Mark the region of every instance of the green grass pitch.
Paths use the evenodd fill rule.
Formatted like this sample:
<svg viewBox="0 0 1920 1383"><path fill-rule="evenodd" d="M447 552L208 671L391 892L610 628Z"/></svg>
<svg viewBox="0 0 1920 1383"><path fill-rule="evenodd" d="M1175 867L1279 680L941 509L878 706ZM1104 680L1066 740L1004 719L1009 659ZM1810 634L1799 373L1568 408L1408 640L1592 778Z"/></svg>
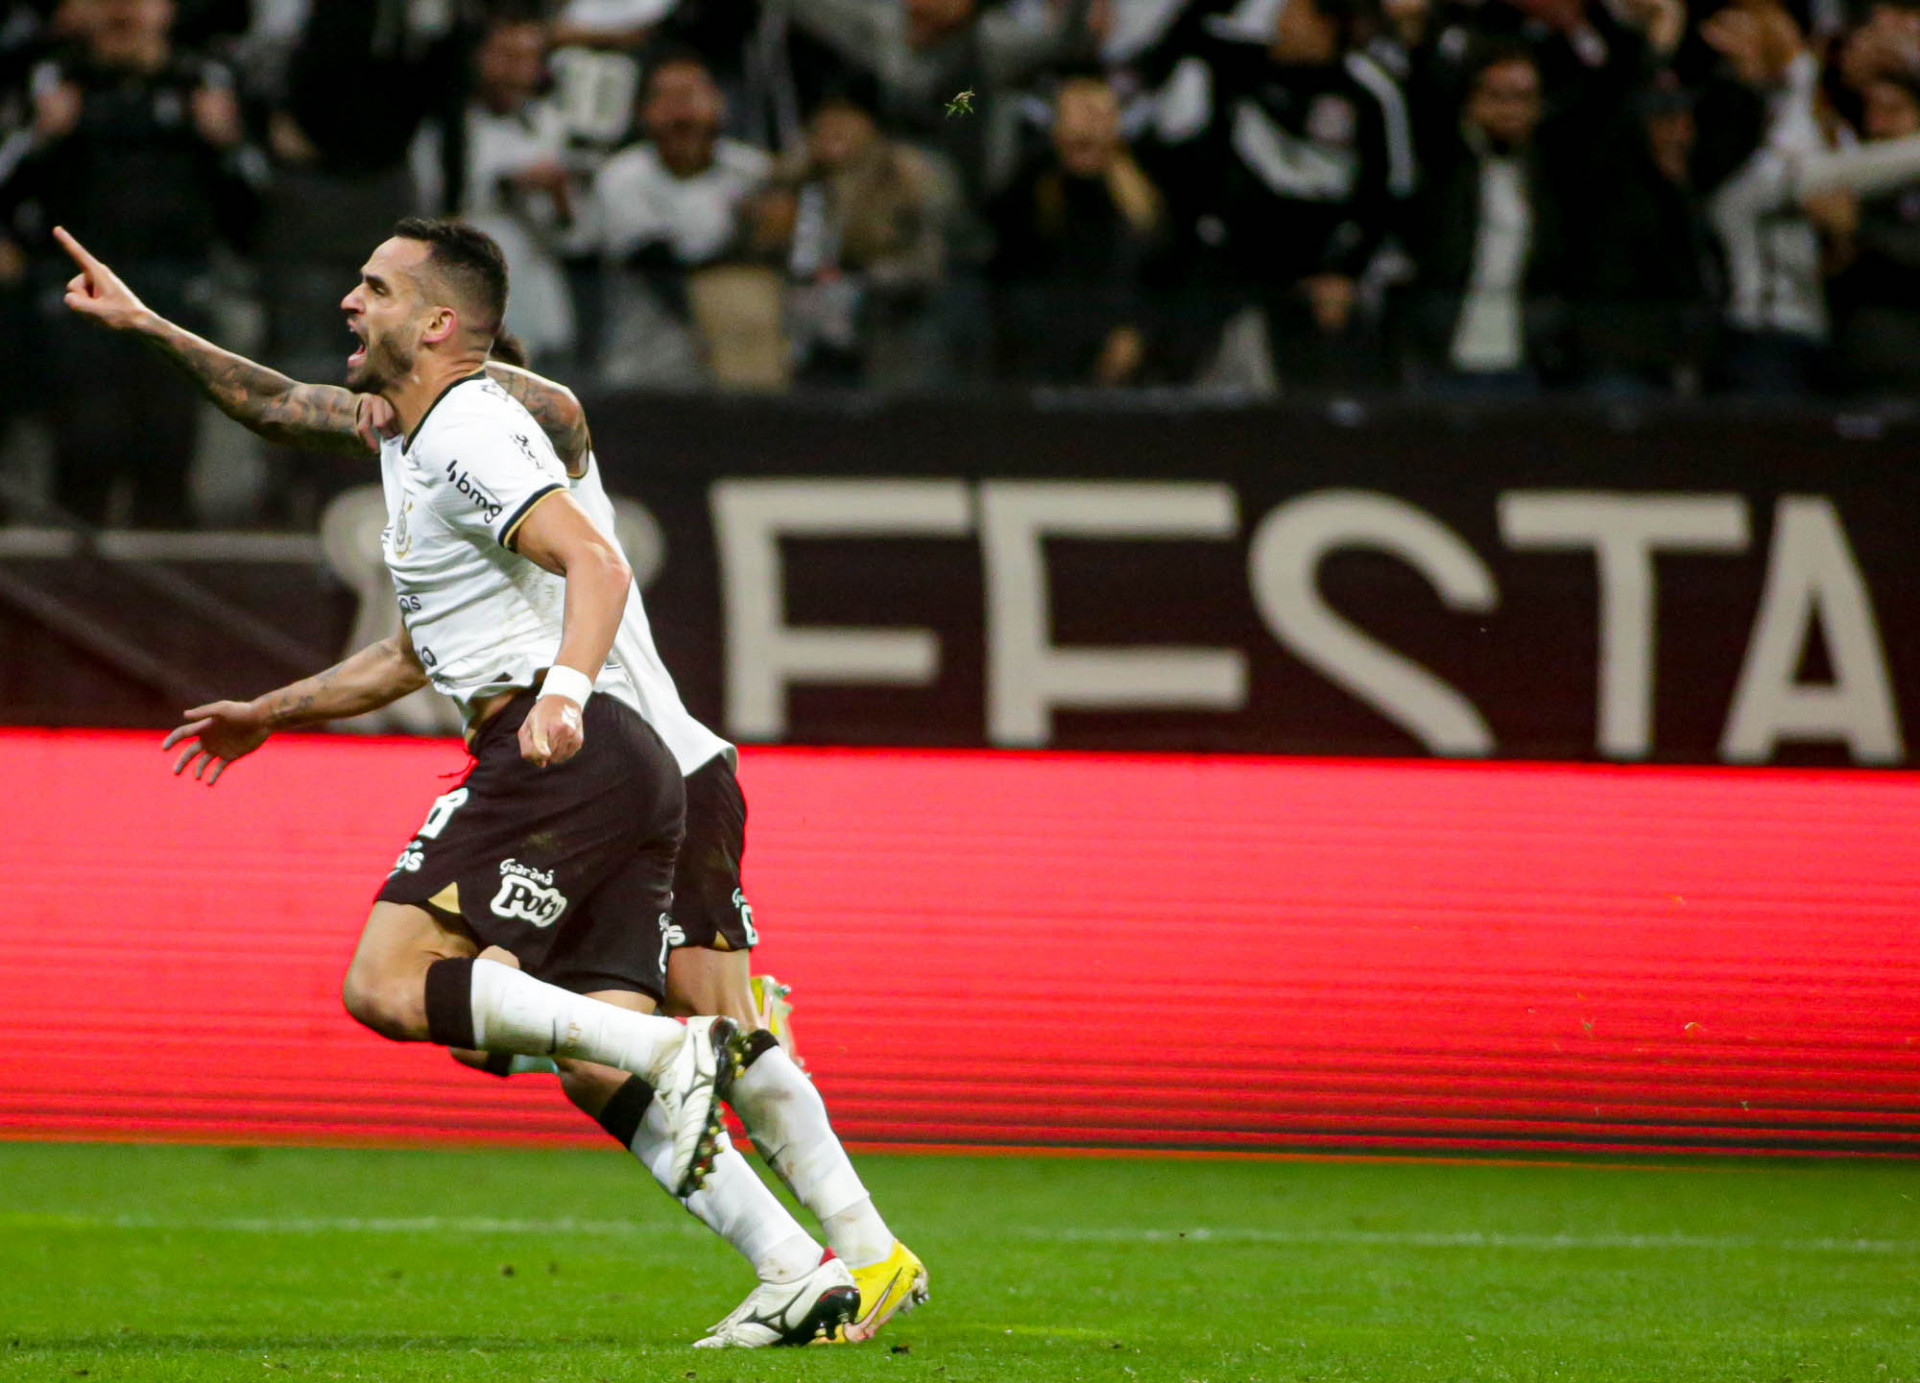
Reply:
<svg viewBox="0 0 1920 1383"><path fill-rule="evenodd" d="M0 1143L0 1378L491 1380L868 1380L962 1383L966 1380L1498 1380L1856 1380L1883 1383L1920 1378L1920 1163L1826 1161L1518 1163L863 1157L863 1172L899 1231L930 1263L933 1301L865 1347L708 1354L685 1346L748 1290L750 1274L616 1153L242 1149Z"/></svg>

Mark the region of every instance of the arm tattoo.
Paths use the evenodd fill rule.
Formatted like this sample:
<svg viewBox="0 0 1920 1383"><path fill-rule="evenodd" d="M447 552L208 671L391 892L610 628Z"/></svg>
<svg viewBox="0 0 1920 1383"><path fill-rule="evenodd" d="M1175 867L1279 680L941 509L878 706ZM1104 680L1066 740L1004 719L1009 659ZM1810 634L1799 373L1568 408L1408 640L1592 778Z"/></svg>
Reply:
<svg viewBox="0 0 1920 1383"><path fill-rule="evenodd" d="M258 702L271 729L278 730L354 716L389 704L427 684L428 679L403 629L399 634L362 648L328 669L264 695Z"/></svg>
<svg viewBox="0 0 1920 1383"><path fill-rule="evenodd" d="M548 437L569 473L578 471L592 445L583 407L570 390L531 372L492 361L487 367L488 375L527 409Z"/></svg>
<svg viewBox="0 0 1920 1383"><path fill-rule="evenodd" d="M219 347L170 323L148 338L191 377L206 396L228 416L257 433L283 445L363 456L369 454L366 442L357 434L358 397L341 387L297 383L286 376Z"/></svg>
<svg viewBox="0 0 1920 1383"><path fill-rule="evenodd" d="M344 665L344 662L313 676L270 693L261 700L270 727L275 730L301 725L315 704L321 691L325 689Z"/></svg>

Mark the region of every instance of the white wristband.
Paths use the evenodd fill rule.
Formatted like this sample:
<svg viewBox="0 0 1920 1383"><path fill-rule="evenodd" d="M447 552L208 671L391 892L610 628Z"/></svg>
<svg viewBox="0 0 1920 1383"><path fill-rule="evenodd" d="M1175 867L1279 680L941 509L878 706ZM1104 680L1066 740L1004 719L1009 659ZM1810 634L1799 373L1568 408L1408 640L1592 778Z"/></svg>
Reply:
<svg viewBox="0 0 1920 1383"><path fill-rule="evenodd" d="M547 670L541 688L541 697L557 695L575 701L583 710L594 689L593 680L583 673L573 668L562 665L554 665Z"/></svg>

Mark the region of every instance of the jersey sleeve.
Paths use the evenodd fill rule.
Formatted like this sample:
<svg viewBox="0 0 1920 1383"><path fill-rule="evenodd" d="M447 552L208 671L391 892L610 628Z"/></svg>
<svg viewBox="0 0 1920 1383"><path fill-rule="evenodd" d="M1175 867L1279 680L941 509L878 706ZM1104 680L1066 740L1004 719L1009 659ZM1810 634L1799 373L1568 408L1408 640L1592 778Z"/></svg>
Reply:
<svg viewBox="0 0 1920 1383"><path fill-rule="evenodd" d="M490 406L470 408L438 430L419 458L429 490L429 503L449 528L476 539L486 539L512 550L521 524L543 499L568 488L565 468L535 421L502 393ZM478 390L498 389L489 382L466 386Z"/></svg>

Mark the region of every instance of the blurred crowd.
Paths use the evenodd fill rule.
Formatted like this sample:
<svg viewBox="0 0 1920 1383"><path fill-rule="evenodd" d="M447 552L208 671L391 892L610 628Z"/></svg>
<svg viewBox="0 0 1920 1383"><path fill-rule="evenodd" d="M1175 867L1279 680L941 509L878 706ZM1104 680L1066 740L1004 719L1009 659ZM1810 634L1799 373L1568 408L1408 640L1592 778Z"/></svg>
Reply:
<svg viewBox="0 0 1920 1383"><path fill-rule="evenodd" d="M50 416L58 499L83 517L105 513L132 434L145 476L184 476L193 451L195 404L160 361L62 318L52 224L66 224L170 316L243 344L300 378L338 379L349 344L336 303L392 220L412 210L465 215L502 241L514 275L510 322L539 368L584 387L931 389L996 385L1516 397L1563 389L1621 398L1733 393L1888 397L1920 381L1920 0L1541 0L17 0L0 9L0 347L19 382L7 406ZM185 483L145 480L133 505L145 522L177 519Z"/></svg>

